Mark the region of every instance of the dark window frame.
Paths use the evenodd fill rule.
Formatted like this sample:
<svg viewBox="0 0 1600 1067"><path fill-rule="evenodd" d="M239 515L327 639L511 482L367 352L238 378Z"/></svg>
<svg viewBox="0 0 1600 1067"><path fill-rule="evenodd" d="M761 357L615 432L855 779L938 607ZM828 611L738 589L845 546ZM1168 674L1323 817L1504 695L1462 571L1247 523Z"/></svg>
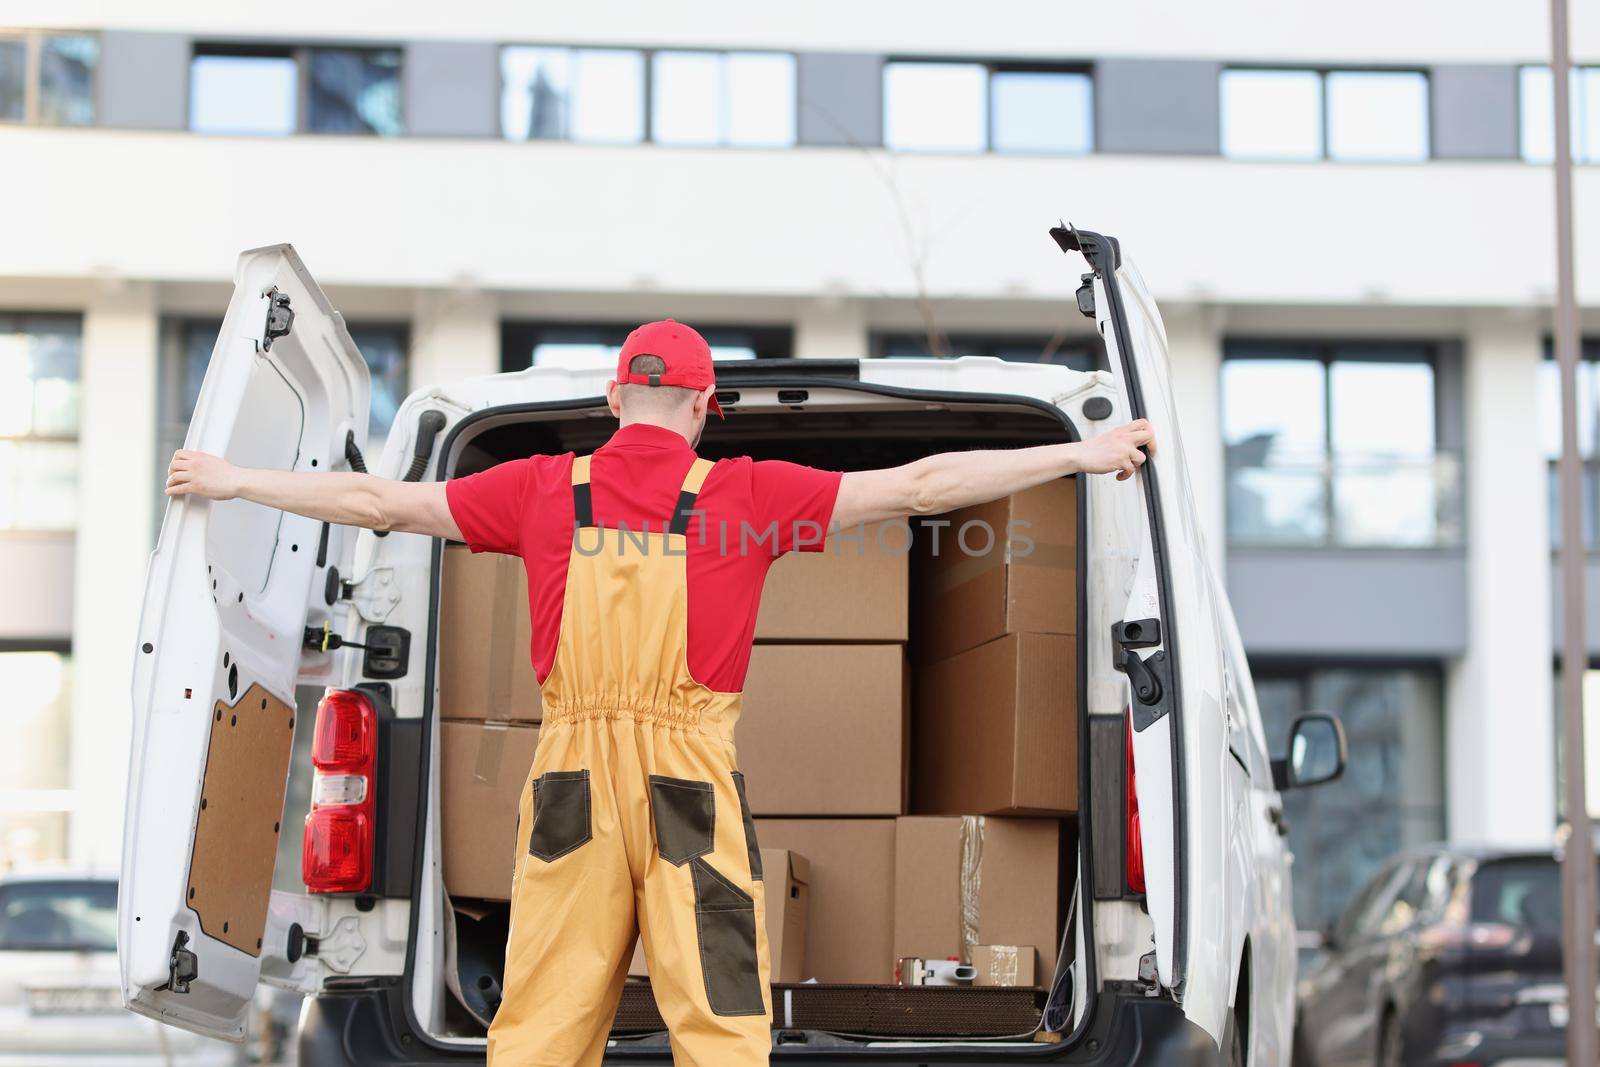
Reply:
<svg viewBox="0 0 1600 1067"><path fill-rule="evenodd" d="M1438 160L1436 124L1433 120L1433 94L1432 69L1428 67L1402 64L1390 65L1362 65L1290 64L1264 62L1225 62L1218 74L1219 124L1220 142L1225 142L1226 110L1220 103L1223 82L1229 72L1242 71L1316 74L1319 85L1319 152L1313 158L1233 157L1221 150L1220 158L1251 162L1322 162L1359 165L1417 165ZM1329 146L1332 115L1328 89L1328 77L1334 74L1415 74L1423 77L1425 88L1425 102L1428 119L1426 151L1423 159L1341 159L1331 155Z"/></svg>
<svg viewBox="0 0 1600 1067"><path fill-rule="evenodd" d="M1580 472L1585 491L1581 504L1585 512L1583 519L1586 531L1584 549L1588 556L1600 556L1600 447L1591 455L1583 456L1584 442L1579 440ZM1549 534L1552 554L1559 550L1560 541L1559 500L1557 483L1559 460L1558 456L1547 460L1551 495L1550 506L1551 528ZM1579 344L1579 364L1591 364L1596 374L1600 374L1600 336L1581 336ZM1543 337L1541 367L1555 364L1554 338L1548 334ZM1600 401L1596 402L1595 419L1600 422ZM1554 413L1559 426L1560 410ZM1593 492L1587 492L1592 485Z"/></svg>
<svg viewBox="0 0 1600 1067"><path fill-rule="evenodd" d="M881 110L880 120L885 148L891 151L940 155L963 155L968 154L935 149L894 149L887 145L889 99L884 83L890 66L898 64L973 65L984 67L984 100L985 132L983 149L972 155L995 155L1028 158L1079 158L1099 153L1098 90L1095 61L1091 60L1073 61L1054 61L972 56L968 55L932 56L921 54L891 54L884 57L880 74ZM1090 93L1088 143L1084 151L1032 151L1024 152L997 149L995 145L995 110L994 75L1004 73L1026 73L1076 75L1087 78Z"/></svg>
<svg viewBox="0 0 1600 1067"><path fill-rule="evenodd" d="M1091 361L1088 367L1077 367L1070 361L1057 364L1084 370L1107 369L1108 365L1104 342L1097 335L1080 333L1063 329L1053 336L1037 332L1014 332L959 330L941 334L939 339L950 349L974 349L978 351L962 353L1005 359L1000 349L1037 347L1041 355L1079 351ZM873 330L869 337L868 352L871 358L954 358L950 353L936 354L927 334L914 330ZM891 351L898 342L923 350L913 354L896 354ZM1011 360L1047 364L1055 361L1038 360Z"/></svg>
<svg viewBox="0 0 1600 1067"><path fill-rule="evenodd" d="M305 136L398 139L409 135L405 109L404 77L407 58L405 45L397 42L335 41L304 44L205 38L193 41L185 74L186 131L199 134L193 127L193 97L192 74L195 60L205 56L289 59L295 66L296 95L294 128L279 136ZM393 136L375 130L369 133L317 130L310 126L313 55L319 52L395 53L398 57L396 78L401 88L397 101L399 129ZM212 136L229 136L224 133Z"/></svg>
<svg viewBox="0 0 1600 1067"><path fill-rule="evenodd" d="M1222 363L1237 362L1302 360L1320 365L1322 374L1323 454L1330 462L1335 456L1333 391L1331 387L1331 370L1334 363L1421 363L1431 368L1433 381L1433 447L1435 457L1454 453L1444 442L1444 428L1441 413L1446 410L1445 377L1441 372L1447 341L1435 338L1333 337L1327 336L1288 338L1243 335L1224 337ZM1314 548L1360 551L1363 547L1386 551L1429 551L1450 545L1411 546L1395 545L1355 546L1337 540L1337 508L1331 488L1323 496L1325 535L1319 542L1281 546L1233 539L1225 492L1224 536L1228 546L1260 551L1286 546L1294 550ZM1228 399L1219 379L1219 413L1225 422ZM1419 349L1416 359L1397 358L1396 350ZM1225 457L1225 482L1231 480L1232 470ZM1224 434L1224 453L1230 447ZM1463 521L1462 544L1466 536Z"/></svg>
<svg viewBox="0 0 1600 1067"><path fill-rule="evenodd" d="M530 352L542 342L545 332L569 330L593 330L602 337L594 343L618 347L640 322L590 319L574 320L504 318L499 325L500 346L499 367L502 372L514 372L528 369L533 363L520 363L512 353ZM775 359L790 358L793 352L794 330L791 324L748 324L716 322L692 325L713 345L717 345L720 337L735 333L749 335L758 359Z"/></svg>
<svg viewBox="0 0 1600 1067"><path fill-rule="evenodd" d="M50 28L15 28L0 31L0 42L21 42L24 47L24 110L21 119L6 119L0 116L0 127L39 126L58 129L91 129L99 126L100 110L100 33L90 29ZM41 91L43 47L46 40L60 37L79 37L93 39L96 47L95 61L90 71L89 95L91 100L93 115L88 123L53 123L41 121L39 115Z"/></svg>

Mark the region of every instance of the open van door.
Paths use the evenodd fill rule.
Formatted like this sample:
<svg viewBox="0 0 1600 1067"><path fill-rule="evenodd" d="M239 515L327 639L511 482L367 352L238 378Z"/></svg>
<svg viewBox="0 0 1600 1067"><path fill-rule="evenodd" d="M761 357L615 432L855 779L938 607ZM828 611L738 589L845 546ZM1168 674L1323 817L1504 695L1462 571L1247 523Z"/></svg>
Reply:
<svg viewBox="0 0 1600 1067"><path fill-rule="evenodd" d="M293 741L296 724L296 684L326 682L331 666L327 653L304 653L306 628L329 621L333 568L348 576L355 532L240 500L217 502L184 496L169 500L149 567L135 655L132 738L119 897L118 943L124 1000L133 1011L200 1033L242 1041L248 1009L264 969L276 983L311 992L319 974L296 934L321 931L322 900L271 890ZM368 370L347 329L289 245L245 251L237 262L234 289L203 383L184 448L218 454L241 466L327 472L366 443L370 384Z"/></svg>
<svg viewBox="0 0 1600 1067"><path fill-rule="evenodd" d="M1078 292L1079 309L1095 318L1131 418L1148 418L1155 432L1155 451L1136 476L1144 503L1137 568L1124 613L1110 634L1090 636L1111 641L1113 662L1128 678L1132 746L1147 908L1154 928L1155 980L1183 1005L1186 1015L1221 1043L1231 998L1234 960L1228 958L1227 843L1217 830L1226 824L1222 775L1226 738L1220 672L1221 657L1204 546L1171 389L1166 335L1156 304L1114 238L1061 225L1050 232L1064 252L1080 252L1091 268Z"/></svg>

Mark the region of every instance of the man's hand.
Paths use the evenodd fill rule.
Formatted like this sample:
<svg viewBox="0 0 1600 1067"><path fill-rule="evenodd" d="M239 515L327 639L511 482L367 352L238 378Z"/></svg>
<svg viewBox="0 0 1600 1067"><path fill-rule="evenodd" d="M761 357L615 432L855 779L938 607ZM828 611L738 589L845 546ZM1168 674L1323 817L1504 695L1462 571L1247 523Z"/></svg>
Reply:
<svg viewBox="0 0 1600 1067"><path fill-rule="evenodd" d="M1153 455L1155 450L1153 429L1147 419L1139 419L1105 432L1080 444L1079 455L1083 471L1091 474L1116 473L1118 480L1127 480L1145 461L1148 456L1141 446L1149 446L1148 454Z"/></svg>
<svg viewBox="0 0 1600 1067"><path fill-rule="evenodd" d="M218 456L196 451L178 450L171 461L165 491L168 496L195 495L214 500L229 500L239 495L241 484L241 470Z"/></svg>

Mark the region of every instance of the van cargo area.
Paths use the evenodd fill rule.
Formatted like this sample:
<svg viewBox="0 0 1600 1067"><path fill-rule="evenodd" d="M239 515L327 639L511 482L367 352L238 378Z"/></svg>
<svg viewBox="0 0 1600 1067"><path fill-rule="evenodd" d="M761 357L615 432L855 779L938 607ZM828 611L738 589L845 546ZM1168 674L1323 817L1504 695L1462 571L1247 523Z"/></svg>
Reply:
<svg viewBox="0 0 1600 1067"><path fill-rule="evenodd" d="M1040 1026L1052 987L1055 1007L1073 1000L1068 970L1083 941L1073 903L1079 868L1080 735L1088 734L1082 704L1082 568L1080 479L1066 478L981 507L835 537L822 554L791 554L774 565L765 590L736 739L764 868L778 1047L903 1040L1035 1041L1036 1030L1071 1029L1062 1011ZM480 1040L499 998L520 797L539 732L540 694L529 661L528 609L521 561L449 545L439 554L438 679L438 855L446 895L441 951L418 955L413 1003L433 1003L431 1035L446 1042ZM805 391L752 386L724 396L729 418L711 425L698 451L707 458L747 455L849 471L901 464L940 450L1015 447L1070 440L1075 436L1060 410L1026 399L896 396L831 381ZM444 460L452 478L532 453L593 452L615 426L601 405L569 404L489 409L464 419ZM636 951L612 1035L619 1044L665 1045L642 952Z"/></svg>

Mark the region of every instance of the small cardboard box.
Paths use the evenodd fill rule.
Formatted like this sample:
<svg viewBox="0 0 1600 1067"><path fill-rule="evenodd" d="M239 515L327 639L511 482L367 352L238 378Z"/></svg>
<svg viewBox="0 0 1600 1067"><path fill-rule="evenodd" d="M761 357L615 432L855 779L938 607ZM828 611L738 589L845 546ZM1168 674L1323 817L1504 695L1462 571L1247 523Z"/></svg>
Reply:
<svg viewBox="0 0 1600 1067"><path fill-rule="evenodd" d="M495 723L443 721L440 725L440 778L441 840L445 889L453 896L509 901L514 872L521 793L531 768L538 735L538 727Z"/></svg>
<svg viewBox="0 0 1600 1067"><path fill-rule="evenodd" d="M759 816L899 815L906 810L908 753L906 668L903 646L896 644L820 645L758 645L753 649L735 741L752 812Z"/></svg>
<svg viewBox="0 0 1600 1067"><path fill-rule="evenodd" d="M539 686L531 661L531 630L526 572L521 558L491 553L472 554L466 546L450 545L444 549L441 582L439 627L439 709L441 719L537 722L542 718Z"/></svg>
<svg viewBox="0 0 1600 1067"><path fill-rule="evenodd" d="M1078 809L1077 673L1075 637L1013 633L918 670L914 685L912 811L917 814L1069 814Z"/></svg>
<svg viewBox="0 0 1600 1067"><path fill-rule="evenodd" d="M1037 985L1035 966L1035 947L1030 945L974 945L971 954L971 963L978 972L974 984L978 986L1033 987Z"/></svg>
<svg viewBox="0 0 1600 1067"><path fill-rule="evenodd" d="M810 870L806 857L790 850L761 848L760 852L766 891L766 912L765 923L769 948L771 981L776 982L799 982L805 979L805 944L808 914ZM636 944L628 974L632 977L648 976L642 941Z"/></svg>
<svg viewBox="0 0 1600 1067"><path fill-rule="evenodd" d="M879 984L893 982L894 958L892 948L895 864L895 819L756 819L757 835L764 846L785 849L806 858L809 864L809 900L806 919L804 977L824 982Z"/></svg>
<svg viewBox="0 0 1600 1067"><path fill-rule="evenodd" d="M918 662L941 660L1004 635L1016 633L1075 634L1077 605L1077 485L1066 477L995 501L935 517L918 530L916 576L920 608L918 614Z"/></svg>
<svg viewBox="0 0 1600 1067"><path fill-rule="evenodd" d="M912 540L909 525L887 523L841 531L830 538L824 552L791 552L774 563L767 576L755 631L756 640L905 642L908 636L909 562Z"/></svg>
<svg viewBox="0 0 1600 1067"><path fill-rule="evenodd" d="M1052 971L1059 938L1058 916L1061 828L1059 820L980 817L909 817L895 820L895 860L894 957L960 958L973 963L974 945L1036 946L1046 971ZM963 944L963 915L975 920L971 944Z"/></svg>

